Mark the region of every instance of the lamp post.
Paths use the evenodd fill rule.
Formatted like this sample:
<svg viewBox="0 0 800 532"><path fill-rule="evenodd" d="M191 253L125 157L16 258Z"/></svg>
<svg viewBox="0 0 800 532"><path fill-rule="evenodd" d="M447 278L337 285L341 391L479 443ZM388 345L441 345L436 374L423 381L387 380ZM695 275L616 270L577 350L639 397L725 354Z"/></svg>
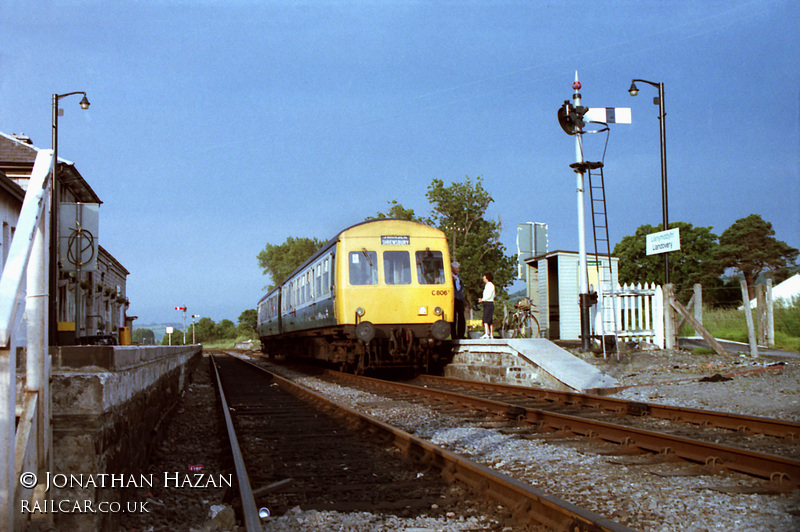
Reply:
<svg viewBox="0 0 800 532"><path fill-rule="evenodd" d="M50 213L51 218L50 223L50 261L49 268L50 272L49 281L50 298L49 313L49 336L51 345L57 345L58 297L58 199L58 117L61 111L58 107L59 100L65 97L81 93L83 97L79 104L82 109L87 110L90 105L85 92L81 91L60 94L52 94L52 136L53 164L51 172ZM80 328L76 315L76 339L79 334Z"/></svg>
<svg viewBox="0 0 800 532"><path fill-rule="evenodd" d="M636 82L640 82L648 84L657 88L659 93L658 97L654 99L654 103L659 105L660 135L661 165L662 191L662 200L663 230L668 231L668 203L667 180L667 166L665 136L665 123L664 84L660 82L658 83L640 79L633 79L628 91L631 96L637 96L639 91ZM669 264L668 253L663 253L664 259L664 285L669 284Z"/></svg>

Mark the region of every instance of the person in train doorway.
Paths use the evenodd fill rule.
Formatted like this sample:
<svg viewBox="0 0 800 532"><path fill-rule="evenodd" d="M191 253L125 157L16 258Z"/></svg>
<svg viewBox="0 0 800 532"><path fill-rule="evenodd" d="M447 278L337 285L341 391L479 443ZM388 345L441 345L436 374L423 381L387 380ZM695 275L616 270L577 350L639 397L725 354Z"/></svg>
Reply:
<svg viewBox="0 0 800 532"><path fill-rule="evenodd" d="M460 268L460 264L454 261L451 265L454 287L454 318L451 327L451 339L465 339L466 326L464 300L464 290L463 283L459 276Z"/></svg>
<svg viewBox="0 0 800 532"><path fill-rule="evenodd" d="M483 316L482 320L485 328L485 333L480 339L489 339L493 338L493 320L495 293L495 287L493 283L493 275L490 271L483 274L483 280L485 284L482 298L477 299L479 303L483 303Z"/></svg>

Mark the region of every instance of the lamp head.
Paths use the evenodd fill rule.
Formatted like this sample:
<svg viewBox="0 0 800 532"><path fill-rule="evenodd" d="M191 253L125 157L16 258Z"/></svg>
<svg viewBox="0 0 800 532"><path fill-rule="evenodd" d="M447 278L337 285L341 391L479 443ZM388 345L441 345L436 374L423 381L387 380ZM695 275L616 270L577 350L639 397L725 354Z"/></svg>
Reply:
<svg viewBox="0 0 800 532"><path fill-rule="evenodd" d="M637 86L635 84L633 81L628 91L631 96L637 96L639 91Z"/></svg>
<svg viewBox="0 0 800 532"><path fill-rule="evenodd" d="M79 104L81 108L85 110L89 108L90 104L85 94L84 95L82 99Z"/></svg>

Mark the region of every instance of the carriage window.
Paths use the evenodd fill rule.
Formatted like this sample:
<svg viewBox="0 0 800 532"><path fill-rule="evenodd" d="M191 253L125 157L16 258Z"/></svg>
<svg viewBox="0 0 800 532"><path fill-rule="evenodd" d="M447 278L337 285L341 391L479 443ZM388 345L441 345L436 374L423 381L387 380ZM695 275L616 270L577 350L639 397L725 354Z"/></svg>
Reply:
<svg viewBox="0 0 800 532"><path fill-rule="evenodd" d="M384 271L384 275L385 283L389 285L411 284L410 256L408 251L383 251Z"/></svg>
<svg viewBox="0 0 800 532"><path fill-rule="evenodd" d="M322 284L323 282L323 293L328 293L330 289L330 282L329 263L329 259L326 258L323 264L323 268L324 270Z"/></svg>
<svg viewBox="0 0 800 532"><path fill-rule="evenodd" d="M371 251L361 250L363 251L351 252L349 256L349 272L350 284L355 285L376 285L378 277L377 266L377 252Z"/></svg>
<svg viewBox="0 0 800 532"><path fill-rule="evenodd" d="M440 251L432 251L428 249L424 251L416 251L417 272L418 278L420 284L444 284L445 273L442 252Z"/></svg>

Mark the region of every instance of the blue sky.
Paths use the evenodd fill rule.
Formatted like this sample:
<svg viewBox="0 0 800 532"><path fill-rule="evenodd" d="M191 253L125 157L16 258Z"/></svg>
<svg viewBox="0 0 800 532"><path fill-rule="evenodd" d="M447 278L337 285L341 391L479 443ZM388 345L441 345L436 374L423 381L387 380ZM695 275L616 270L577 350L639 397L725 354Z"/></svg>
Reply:
<svg viewBox="0 0 800 532"><path fill-rule="evenodd" d="M790 1L539 2L521 1L394 2L209 0L26 2L0 0L0 132L27 134L38 147L50 148L51 94L85 90L93 106L82 112L78 95L61 100L64 115L59 122L59 156L72 161L102 199L100 243L129 270L128 295L139 324L179 320L176 304L218 321L254 307L268 281L257 266L256 254L268 243L279 244L292 235L325 239L398 201L422 215L430 210L425 191L434 177L448 182L481 176L494 201L488 215L503 222L502 242L515 253L516 224L529 221L548 223L550 250L578 248L573 139L561 131L555 112L571 94L576 69L580 74L584 106L632 108L632 125L613 125L604 162L612 245L644 224L662 221L658 108L651 103L658 90L642 83L636 99L626 93L633 77L665 83L670 220L711 227L718 235L737 220L755 212L774 225L778 239L800 248L800 10ZM588 160L600 160L606 137L587 134L584 149Z"/></svg>

